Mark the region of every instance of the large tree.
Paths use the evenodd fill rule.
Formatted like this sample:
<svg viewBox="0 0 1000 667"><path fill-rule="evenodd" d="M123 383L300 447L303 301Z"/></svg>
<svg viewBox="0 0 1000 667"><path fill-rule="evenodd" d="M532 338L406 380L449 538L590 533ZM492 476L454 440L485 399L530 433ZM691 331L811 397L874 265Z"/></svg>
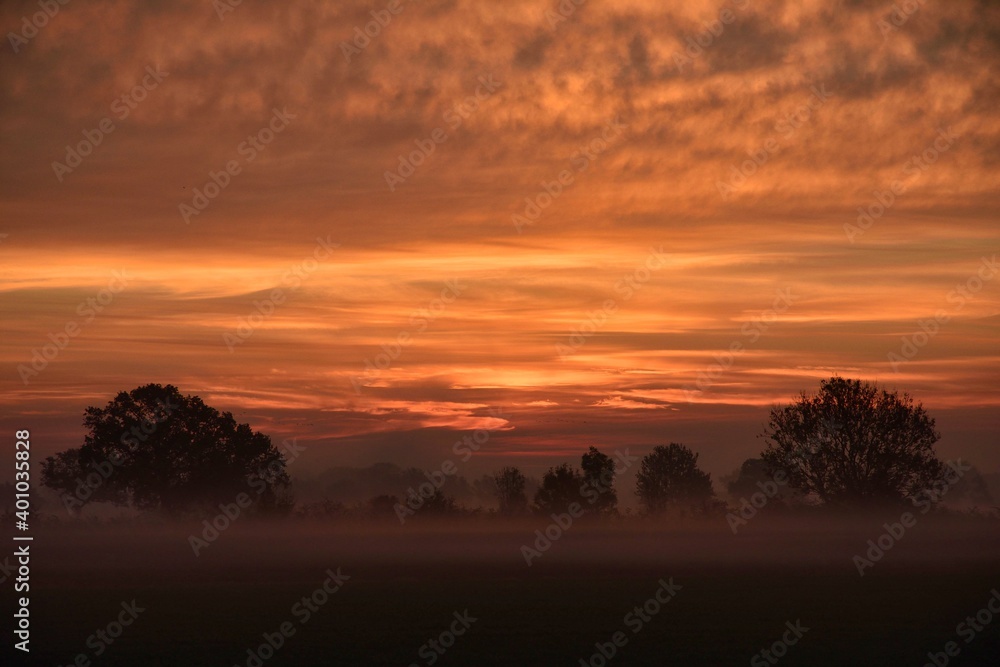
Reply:
<svg viewBox="0 0 1000 667"><path fill-rule="evenodd" d="M135 508L173 513L224 502L232 503L239 493L246 493L258 509L287 509L291 503L284 456L272 444L269 437L235 421L231 413L220 413L195 396L184 396L172 385L149 384L118 395L103 408L89 407L85 412L84 425L88 430L83 445L47 458L42 464L42 483L60 492L68 508L94 501L104 501Z"/></svg>
<svg viewBox="0 0 1000 667"><path fill-rule="evenodd" d="M713 496L713 492L710 475L699 469L697 463L698 455L685 446L672 442L667 446L657 446L642 459L636 483L636 493L648 514L658 514L668 509L687 510L697 508L704 509Z"/></svg>
<svg viewBox="0 0 1000 667"><path fill-rule="evenodd" d="M939 437L933 419L907 395L887 391L872 383L835 377L821 382L819 393L810 396L804 393L792 405L773 407L768 425L760 436L769 443L760 456L773 470L785 470L793 487L816 497L825 504L852 507L900 501L932 486L943 475L943 466L932 450Z"/></svg>

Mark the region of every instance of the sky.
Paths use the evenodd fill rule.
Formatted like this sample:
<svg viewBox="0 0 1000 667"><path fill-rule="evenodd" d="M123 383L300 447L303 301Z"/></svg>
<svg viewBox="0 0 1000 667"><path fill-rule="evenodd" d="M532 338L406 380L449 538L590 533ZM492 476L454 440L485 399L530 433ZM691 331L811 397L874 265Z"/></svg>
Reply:
<svg viewBox="0 0 1000 667"><path fill-rule="evenodd" d="M402 0L390 2L74 2L46 16L35 2L5 2L0 11L6 42L0 46L0 318L0 428L32 430L36 458L83 443L82 410L150 381L175 385L279 440L293 438L308 448L293 474L382 461L437 469L465 436L483 441L459 472L476 475L512 463L536 475L590 447L643 453L654 445L681 442L700 452L702 465L717 478L758 452L767 412L834 375L867 379L913 395L937 420L942 458L964 457L988 472L1000 470L998 213L1000 2L714 1L705 2L504 0Z"/></svg>

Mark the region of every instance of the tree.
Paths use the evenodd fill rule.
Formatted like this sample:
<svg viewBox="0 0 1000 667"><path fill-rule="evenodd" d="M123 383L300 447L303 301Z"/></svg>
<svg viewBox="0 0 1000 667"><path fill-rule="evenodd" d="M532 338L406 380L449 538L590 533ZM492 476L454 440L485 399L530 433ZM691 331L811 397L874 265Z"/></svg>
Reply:
<svg viewBox="0 0 1000 667"><path fill-rule="evenodd" d="M496 490L496 495L499 502L499 514L506 516L510 516L524 513L527 507L527 499L525 493L526 478L518 468L508 466L501 469L493 475L493 480Z"/></svg>
<svg viewBox="0 0 1000 667"><path fill-rule="evenodd" d="M537 511L542 514L565 513L572 502L582 504L581 488L584 482L582 474L567 464L563 464L557 467L550 468L543 477L541 485L536 493L534 501Z"/></svg>
<svg viewBox="0 0 1000 667"><path fill-rule="evenodd" d="M612 458L602 453L594 447L590 447L587 453L583 454L581 465L585 482L589 488L587 492L588 500L592 505L592 511L601 514L614 514L617 509L617 494L613 485L615 476L615 463Z"/></svg>
<svg viewBox="0 0 1000 667"><path fill-rule="evenodd" d="M426 515L444 516L458 513L458 508L455 499L449 496L445 495L441 489L436 489L432 495L426 499L420 509L420 513Z"/></svg>
<svg viewBox="0 0 1000 667"><path fill-rule="evenodd" d="M963 472L961 478L947 493L946 501L951 505L968 506L975 507L981 505L994 506L994 499L986 479L975 465L969 465L969 469Z"/></svg>
<svg viewBox="0 0 1000 667"><path fill-rule="evenodd" d="M676 508L684 510L696 507L704 508L713 495L710 475L700 470L697 465L698 456L685 446L672 442L667 446L657 446L642 459L637 477L636 492L648 514L658 514L669 508Z"/></svg>
<svg viewBox="0 0 1000 667"><path fill-rule="evenodd" d="M90 501L104 501L135 508L175 513L195 508L233 502L241 492L249 496L257 510L289 510L292 505L284 456L272 445L269 437L235 421L231 413L220 413L195 396L184 396L172 385L149 384L118 395L103 408L88 407L83 422L88 431L81 447L67 450L46 459L42 464L42 483L61 493L68 508L79 507Z"/></svg>
<svg viewBox="0 0 1000 667"><path fill-rule="evenodd" d="M941 436L934 429L934 420L906 394L891 393L872 383L835 377L821 383L819 392L811 397L803 393L794 404L772 408L768 425L760 436L769 442L761 457L773 470L786 470L792 487L817 497L825 504L848 507L897 502L931 487L943 475L943 465L934 455L933 446Z"/></svg>
<svg viewBox="0 0 1000 667"><path fill-rule="evenodd" d="M795 495L795 490L788 487L786 476L780 474L776 477L770 465L760 458L752 458L744 461L740 468L733 474L730 480L726 485L727 492L730 497L737 500L750 497L757 493L763 492L767 493L767 489L773 486L777 489L769 502L782 504Z"/></svg>

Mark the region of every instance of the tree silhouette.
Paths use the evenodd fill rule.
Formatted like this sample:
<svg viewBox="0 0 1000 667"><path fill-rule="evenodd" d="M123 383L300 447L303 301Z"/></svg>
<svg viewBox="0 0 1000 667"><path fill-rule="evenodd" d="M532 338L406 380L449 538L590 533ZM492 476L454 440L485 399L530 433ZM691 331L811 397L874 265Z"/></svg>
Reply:
<svg viewBox="0 0 1000 667"><path fill-rule="evenodd" d="M527 499L525 493L526 478L517 467L506 466L493 475L493 479L499 504L499 514L506 516L510 516L524 513L527 507Z"/></svg>
<svg viewBox="0 0 1000 667"><path fill-rule="evenodd" d="M783 504L796 495L796 491L787 485L787 478L780 474L776 479L773 468L761 458L752 458L744 461L740 468L726 485L727 493L734 499L748 498L772 485L778 489L770 500L771 504Z"/></svg>
<svg viewBox="0 0 1000 667"><path fill-rule="evenodd" d="M682 444L672 443L667 446L657 446L642 459L637 477L636 493L648 514L658 514L669 508L685 510L697 507L703 508L713 495L710 475L700 470L697 465L698 456Z"/></svg>
<svg viewBox="0 0 1000 667"><path fill-rule="evenodd" d="M949 489L947 499L950 504L954 504L973 506L993 506L995 501L993 495L990 491L988 483L978 468L970 464L970 469L963 472L961 478Z"/></svg>
<svg viewBox="0 0 1000 667"><path fill-rule="evenodd" d="M613 484L615 476L615 464L613 459L602 453L594 447L590 447L587 453L583 454L581 465L585 482L589 488L587 492L588 500L592 502L592 510L600 514L614 513L617 509L617 494ZM596 496L592 495L596 492Z"/></svg>
<svg viewBox="0 0 1000 667"><path fill-rule="evenodd" d="M761 456L771 468L788 471L790 486L814 495L826 504L853 507L899 501L932 486L943 474L943 464L934 456L933 447L940 436L934 429L934 420L906 394L890 393L871 383L835 377L821 383L820 390L814 397L803 394L794 404L772 408L768 425L760 436L769 442Z"/></svg>
<svg viewBox="0 0 1000 667"><path fill-rule="evenodd" d="M537 512L543 514L564 513L572 502L582 504L581 488L584 482L582 474L566 463L556 467L550 468L543 476L541 485L536 493L534 500Z"/></svg>
<svg viewBox="0 0 1000 667"><path fill-rule="evenodd" d="M235 421L231 413L220 413L195 396L184 396L172 385L149 384L118 395L103 408L89 407L85 412L84 425L89 429L82 445L47 458L42 464L42 483L81 505L91 501L104 501L135 508L173 513L232 501L242 492L251 498L257 510L291 509L284 456L272 445L269 437ZM89 490L84 497L81 487Z"/></svg>
<svg viewBox="0 0 1000 667"><path fill-rule="evenodd" d="M441 489L436 489L434 493L425 500L421 508L420 513L426 515L436 515L438 516L454 514L458 512L458 508L455 499L449 496L445 495Z"/></svg>

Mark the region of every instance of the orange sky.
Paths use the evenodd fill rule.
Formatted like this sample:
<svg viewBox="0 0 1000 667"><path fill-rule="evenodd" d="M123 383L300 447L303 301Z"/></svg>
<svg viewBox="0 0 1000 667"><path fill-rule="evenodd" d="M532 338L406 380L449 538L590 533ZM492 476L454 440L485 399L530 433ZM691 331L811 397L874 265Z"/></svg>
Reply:
<svg viewBox="0 0 1000 667"><path fill-rule="evenodd" d="M940 421L943 456L966 456L985 470L998 470L1000 287L992 261L1000 245L998 206L1000 6L985 2L926 2L910 16L891 15L891 2L652 2L587 2L565 17L551 0L243 3L220 17L211 2L76 2L62 6L35 34L24 25L39 8L32 2L4 3L0 16L7 38L1 50L0 292L3 429L33 428L39 457L82 441L82 410L146 382L172 383L274 436L310 443L315 466L379 461L434 467L465 429L495 429L467 472L484 472L510 460L534 472L586 449L686 442L718 476L758 450L766 409L834 374L877 380L916 395ZM913 357L893 365L888 356L937 315L942 320ZM53 360L29 373L32 355L70 326L76 332ZM360 36L375 11L384 24L365 46ZM250 329L238 327L259 309L266 315Z"/></svg>

